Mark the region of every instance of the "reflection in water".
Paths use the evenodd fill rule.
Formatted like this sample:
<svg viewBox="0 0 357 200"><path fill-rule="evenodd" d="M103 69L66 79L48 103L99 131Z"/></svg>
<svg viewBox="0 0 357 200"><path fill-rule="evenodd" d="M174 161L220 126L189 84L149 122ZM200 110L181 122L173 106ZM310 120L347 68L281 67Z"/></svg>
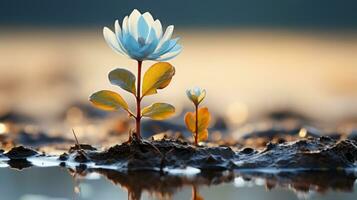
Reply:
<svg viewBox="0 0 357 200"><path fill-rule="evenodd" d="M204 198L200 195L198 190L196 186L194 186L196 185L192 186L192 200L204 200Z"/></svg>
<svg viewBox="0 0 357 200"><path fill-rule="evenodd" d="M80 183L80 179L77 178L77 173L73 173L72 176L74 185L73 190L73 200L75 200L79 199L80 194L81 192Z"/></svg>
<svg viewBox="0 0 357 200"><path fill-rule="evenodd" d="M126 199L134 200L159 199L177 199L181 200L189 199L193 200L230 199L263 199L295 199L300 198L319 199L323 198L334 199L343 199L350 200L355 199L357 193L354 184L356 180L356 176L355 172L339 171L309 171L286 171L282 172L265 170L267 171L254 172L250 171L222 172L209 173L203 172L195 176L182 176L166 174L161 174L158 172L120 172L112 170L91 170L77 171L55 167L47 168L39 168L34 167L20 171L4 168L0 169L1 183L7 182L1 186L0 191L1 197L7 200L40 200L44 199L63 200L71 200ZM109 182L102 178L105 177ZM32 180L36 177L36 181Z"/></svg>
<svg viewBox="0 0 357 200"><path fill-rule="evenodd" d="M193 193L193 199L195 198L198 200L200 196L197 191L197 186L204 185L214 185L231 182L234 178L234 172L220 172L202 173L196 176L191 177L189 176L176 176L167 174L163 175L157 172L140 171L136 172L130 172L126 173L113 170L106 170L100 169L92 171L101 174L109 180L114 184L124 188L128 191L128 199L132 200L136 200L141 199L143 191L145 191L154 196L160 199L172 198L175 193L180 189L186 186L191 186L194 188ZM89 172L86 171L81 174L83 176L87 176Z"/></svg>
<svg viewBox="0 0 357 200"><path fill-rule="evenodd" d="M279 188L287 189L293 191L299 197L306 197L311 193L318 193L325 194L329 191L346 192L352 192L356 178L355 173L344 171L298 171L275 172L271 171L259 172L222 172L208 173L204 172L196 176L188 177L187 176L161 175L157 172L148 172L146 171L125 173L112 170L95 170L91 172L85 171L79 175L85 177L94 172L98 173L105 177L115 185L125 188L128 192L128 199L133 200L140 200L144 191L159 199L172 199L179 190L185 187L192 187L192 200L202 200L206 199L199 193L199 187L206 186L221 185L225 183L233 183L236 188L243 188L259 186L264 186L269 191Z"/></svg>
<svg viewBox="0 0 357 200"><path fill-rule="evenodd" d="M247 181L255 180L256 185L262 182L258 180L265 179L265 187L269 190L280 187L285 188L293 189L295 191L308 193L310 191L321 193L325 193L329 191L335 191L352 192L356 176L353 172L339 171L312 171L290 172L268 173L245 173L241 174L242 178Z"/></svg>
<svg viewBox="0 0 357 200"><path fill-rule="evenodd" d="M10 168L14 169L21 170L32 167L33 166L31 162L30 162L25 159L18 159L16 160L11 160L7 161L7 165L8 164Z"/></svg>

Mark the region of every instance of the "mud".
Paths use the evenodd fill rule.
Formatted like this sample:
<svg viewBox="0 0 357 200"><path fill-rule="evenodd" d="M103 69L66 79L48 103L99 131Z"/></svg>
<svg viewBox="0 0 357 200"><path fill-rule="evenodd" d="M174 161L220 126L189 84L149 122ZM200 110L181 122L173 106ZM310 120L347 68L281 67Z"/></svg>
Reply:
<svg viewBox="0 0 357 200"><path fill-rule="evenodd" d="M325 136L318 138L311 138L288 143L276 144L269 143L263 151L242 156L239 157L239 168L293 168L316 169L326 169L349 168L356 167L357 153L357 146L353 141L347 140L338 141Z"/></svg>
<svg viewBox="0 0 357 200"><path fill-rule="evenodd" d="M100 151L89 145L82 144L71 147L69 151L56 158L58 164L66 165L70 163L82 164L82 167L89 168L94 165L112 169L133 171L148 170L165 172L165 169L184 169L190 167L196 168L201 170L224 170L272 168L281 169L311 169L309 170L351 168L356 167L357 155L357 147L355 142L350 140L335 140L329 137L323 136L324 137L303 139L294 142L272 143L267 144L263 150L258 150L251 148L236 149L232 147L218 146L194 146L190 143L179 140L164 139L156 141L140 140L133 136L130 142L116 145L104 151ZM11 166L16 167L16 162L20 165L22 161L27 161L27 158L34 157L38 159L50 157L34 150L20 146L12 149L4 154L2 154L12 162Z"/></svg>
<svg viewBox="0 0 357 200"><path fill-rule="evenodd" d="M172 140L148 141L144 141L133 139L131 143L124 144L115 146L103 152L95 152L91 151L87 152L89 159L99 165L114 165L126 168L130 170L141 170L158 168L161 169L165 167L172 168L184 168L189 166L204 170L226 170L241 169L264 168L286 168L325 169L350 168L356 166L355 162L357 159L357 147L355 143L349 140L338 141L328 137L303 139L295 142L277 144L269 143L264 150L258 151L250 148L246 148L236 151L229 147L196 147L184 142Z"/></svg>
<svg viewBox="0 0 357 200"><path fill-rule="evenodd" d="M29 148L24 147L22 146L18 146L13 148L8 152L4 155L7 157L11 160L14 160L25 159L32 156L40 154L38 152Z"/></svg>
<svg viewBox="0 0 357 200"><path fill-rule="evenodd" d="M78 144L70 148L67 153L57 156L51 156L23 146L15 147L8 152L0 151L1 162L7 163L9 167L21 170L27 168L37 166L45 167L54 166L66 167L74 178L84 176L93 173L97 173L105 177L114 184L127 189L130 199L140 199L144 191L161 196L170 197L183 187L191 186L193 192L197 192L198 187L204 185L217 185L223 183L233 183L235 187L245 187L253 185L263 185L270 190L276 188L286 188L296 192L308 193L312 191L322 193L330 190L345 191L352 191L356 180L355 170L357 161L357 149L356 142L351 140L336 140L329 137L324 137L303 139L293 142L269 143L264 149L260 150L247 147L238 149L234 147L216 146L195 146L190 143L180 140L165 139L159 140L142 140L132 137L130 142L117 145L103 151L97 149L87 144Z"/></svg>
<svg viewBox="0 0 357 200"><path fill-rule="evenodd" d="M186 142L178 140L163 139L159 141L154 141L138 140L137 138L133 137L130 143L126 143L109 148L107 151L101 152L87 152L88 157L94 162L99 165L113 165L132 170L162 169L166 167L171 168L184 168L189 166L201 169L209 169L218 170L233 169L234 165L233 161L237 158L235 152L229 147L196 147Z"/></svg>

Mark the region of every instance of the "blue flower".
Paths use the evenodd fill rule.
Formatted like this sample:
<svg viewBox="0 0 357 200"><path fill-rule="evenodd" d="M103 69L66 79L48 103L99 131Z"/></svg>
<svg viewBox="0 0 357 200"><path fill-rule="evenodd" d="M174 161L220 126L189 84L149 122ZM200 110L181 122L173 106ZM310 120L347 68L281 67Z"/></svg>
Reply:
<svg viewBox="0 0 357 200"><path fill-rule="evenodd" d="M115 21L115 33L105 26L103 32L104 37L109 46L115 51L138 61L148 60L165 61L173 58L181 52L182 46L177 43L180 38L171 39L174 28L173 25L168 26L164 34L163 34L161 22L157 19L155 21L149 12L142 14L136 9L131 12L131 14L123 19L122 25L121 27L118 20Z"/></svg>

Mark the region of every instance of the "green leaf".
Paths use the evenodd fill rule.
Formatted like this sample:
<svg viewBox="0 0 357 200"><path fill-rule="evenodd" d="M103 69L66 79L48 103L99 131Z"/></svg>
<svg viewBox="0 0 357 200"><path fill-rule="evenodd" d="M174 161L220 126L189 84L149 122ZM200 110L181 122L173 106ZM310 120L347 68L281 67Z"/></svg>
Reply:
<svg viewBox="0 0 357 200"><path fill-rule="evenodd" d="M157 93L157 89L162 89L169 85L170 82L175 73L175 69L170 63L166 62L158 62L150 67L146 72L143 79L143 85L142 96L145 96Z"/></svg>
<svg viewBox="0 0 357 200"><path fill-rule="evenodd" d="M156 120L162 120L168 118L174 114L175 110L174 106L171 105L166 103L155 103L151 105L142 109L142 116L149 117Z"/></svg>
<svg viewBox="0 0 357 200"><path fill-rule="evenodd" d="M129 112L128 105L125 101L119 94L112 91L106 90L101 90L103 91L99 91L91 95L89 99L93 104L95 106L101 109L106 110L113 111L117 110L121 108Z"/></svg>
<svg viewBox="0 0 357 200"><path fill-rule="evenodd" d="M135 95L136 95L136 89L135 85L136 79L135 75L131 72L125 69L120 68L116 68L118 69L113 70L109 73L108 77L111 83L111 84L116 85L129 92Z"/></svg>

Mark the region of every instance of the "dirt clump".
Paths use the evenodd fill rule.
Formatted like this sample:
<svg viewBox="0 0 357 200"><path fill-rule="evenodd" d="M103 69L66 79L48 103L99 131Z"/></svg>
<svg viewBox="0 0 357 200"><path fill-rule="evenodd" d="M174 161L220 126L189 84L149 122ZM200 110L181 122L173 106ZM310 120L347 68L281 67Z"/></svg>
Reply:
<svg viewBox="0 0 357 200"><path fill-rule="evenodd" d="M32 156L40 154L38 152L32 149L22 146L18 146L13 148L8 152L4 155L6 156L10 159L12 160L15 159L25 159Z"/></svg>

